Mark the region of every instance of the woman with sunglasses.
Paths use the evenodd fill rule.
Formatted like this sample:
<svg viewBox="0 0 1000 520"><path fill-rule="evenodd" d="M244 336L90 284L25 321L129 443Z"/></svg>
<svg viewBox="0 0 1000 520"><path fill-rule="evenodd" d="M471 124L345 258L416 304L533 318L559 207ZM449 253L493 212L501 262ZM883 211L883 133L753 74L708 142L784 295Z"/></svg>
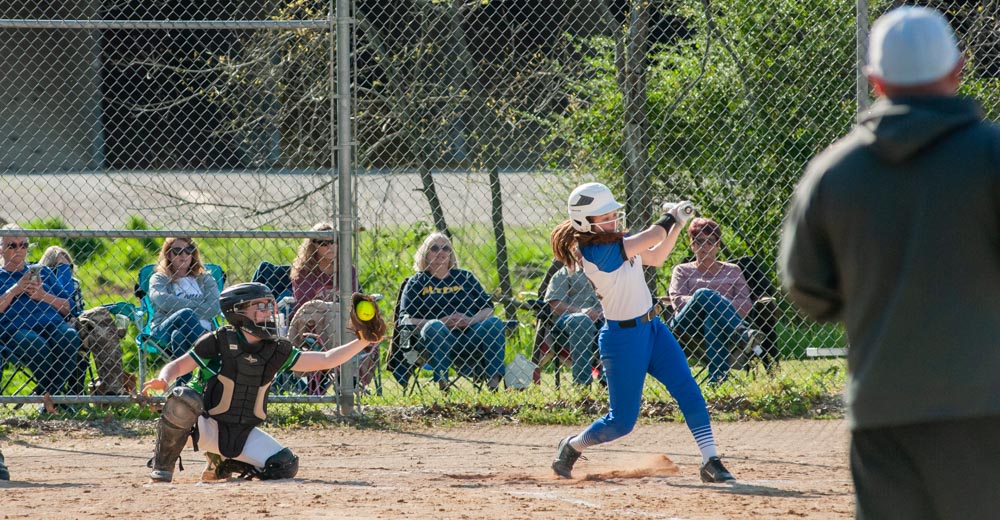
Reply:
<svg viewBox="0 0 1000 520"><path fill-rule="evenodd" d="M447 390L449 384L448 373L452 360L456 361L460 371L486 381L489 389L496 390L504 373L504 354L505 350L504 323L495 316L492 301L481 284L471 272L458 269L458 262L449 238L444 233L434 232L426 238L416 252L414 267L416 274L409 278L403 290L399 309L419 331L422 346L429 351L434 379L442 390ZM406 381L407 374L395 373L397 381Z"/></svg>
<svg viewBox="0 0 1000 520"><path fill-rule="evenodd" d="M200 336L212 329L212 319L220 313L218 287L214 278L204 267L196 243L190 237L168 237L164 242L152 276L150 280L149 297L154 313L151 329L154 339L169 346L172 358L176 358L186 353Z"/></svg>
<svg viewBox="0 0 1000 520"><path fill-rule="evenodd" d="M64 318L70 314L71 305L69 299L71 288L64 287L49 268L38 265L29 266L26 261L30 241L24 236L2 236L0 240L0 251L4 263L0 271L0 358L7 358L29 368L37 384L34 393L38 395L62 393L76 362L81 343L77 331L68 325ZM4 230L20 230L19 225L5 225ZM54 409L40 406L39 411L54 412Z"/></svg>
<svg viewBox="0 0 1000 520"><path fill-rule="evenodd" d="M667 326L678 336L705 344L710 383L720 383L726 379L730 368L730 354L735 354L736 369L758 348L763 336L759 331L750 328L745 321L753 306L749 288L738 265L717 260L722 241L721 227L714 221L706 218L694 218L688 228L688 234L695 257L695 261L678 265L672 271L669 294L675 313Z"/></svg>
<svg viewBox="0 0 1000 520"><path fill-rule="evenodd" d="M340 290L338 276L338 246L335 240L321 239L305 239L299 247L297 255L292 265L290 275L295 303L290 317L307 302L314 300L334 301ZM334 230L333 224L326 222L314 224L311 231L330 231ZM352 292L356 291L358 286L356 274L352 273Z"/></svg>
<svg viewBox="0 0 1000 520"><path fill-rule="evenodd" d="M338 295L340 290L338 275L338 243L333 239L305 239L300 245L290 273L293 297L295 301L289 320L289 338L298 345L306 338L319 339L315 347L325 349L339 344L341 325ZM325 395L331 380L324 371L308 374L306 392L310 395ZM361 385L367 384L374 374L376 356L365 356L360 372ZM311 231L334 231L334 226L328 222L320 222L311 227ZM351 292L358 289L356 273L352 272ZM371 353L372 348L366 348L366 353Z"/></svg>

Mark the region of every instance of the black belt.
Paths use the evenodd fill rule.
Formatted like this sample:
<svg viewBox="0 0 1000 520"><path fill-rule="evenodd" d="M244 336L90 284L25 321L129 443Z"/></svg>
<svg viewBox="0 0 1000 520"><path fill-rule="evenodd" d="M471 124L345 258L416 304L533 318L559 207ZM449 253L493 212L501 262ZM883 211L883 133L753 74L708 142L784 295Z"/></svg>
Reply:
<svg viewBox="0 0 1000 520"><path fill-rule="evenodd" d="M662 306L658 303L643 315L632 319L619 321L607 320L611 323L617 324L618 328L633 328L637 326L650 321L662 312Z"/></svg>

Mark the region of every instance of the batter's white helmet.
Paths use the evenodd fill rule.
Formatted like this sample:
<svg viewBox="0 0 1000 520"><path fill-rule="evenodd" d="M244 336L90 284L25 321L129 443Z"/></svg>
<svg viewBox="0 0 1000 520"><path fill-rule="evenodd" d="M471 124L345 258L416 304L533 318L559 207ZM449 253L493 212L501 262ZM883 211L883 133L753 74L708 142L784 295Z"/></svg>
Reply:
<svg viewBox="0 0 1000 520"><path fill-rule="evenodd" d="M568 200L568 207L569 217L573 228L580 232L592 232L591 224L587 217L602 215L623 208L622 204L618 203L608 187L600 183L593 182L581 185L572 191Z"/></svg>

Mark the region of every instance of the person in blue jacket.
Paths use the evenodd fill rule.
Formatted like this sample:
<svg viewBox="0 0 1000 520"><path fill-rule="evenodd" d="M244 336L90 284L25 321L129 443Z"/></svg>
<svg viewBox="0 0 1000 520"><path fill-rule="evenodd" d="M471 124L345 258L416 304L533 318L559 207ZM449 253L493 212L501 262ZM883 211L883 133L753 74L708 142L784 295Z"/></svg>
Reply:
<svg viewBox="0 0 1000 520"><path fill-rule="evenodd" d="M0 272L0 357L10 359L29 368L37 384L34 393L40 395L62 393L73 368L80 349L80 336L64 319L71 311L71 289L60 284L54 272L43 265L28 265L26 260L30 243L26 236L0 236L0 252L4 262ZM6 225L4 230L20 230L17 225Z"/></svg>

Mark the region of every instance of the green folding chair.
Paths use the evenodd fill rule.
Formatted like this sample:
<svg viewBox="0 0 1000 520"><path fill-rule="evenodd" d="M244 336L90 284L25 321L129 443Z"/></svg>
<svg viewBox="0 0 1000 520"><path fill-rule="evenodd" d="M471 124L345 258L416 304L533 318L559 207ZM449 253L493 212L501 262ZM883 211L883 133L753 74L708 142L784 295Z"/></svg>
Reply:
<svg viewBox="0 0 1000 520"><path fill-rule="evenodd" d="M167 345L154 338L151 329L154 316L154 310L148 294L150 281L154 271L154 264L149 264L142 267L139 271L138 281L135 287L135 295L140 304L132 309L132 320L137 329L136 339L138 354L139 376L140 383L146 381L146 370L147 362L150 356L168 360L170 359L169 349ZM205 269L213 276L221 293L227 277L222 267L216 264L205 264ZM225 324L224 316L220 315L213 318L213 328L218 328Z"/></svg>

